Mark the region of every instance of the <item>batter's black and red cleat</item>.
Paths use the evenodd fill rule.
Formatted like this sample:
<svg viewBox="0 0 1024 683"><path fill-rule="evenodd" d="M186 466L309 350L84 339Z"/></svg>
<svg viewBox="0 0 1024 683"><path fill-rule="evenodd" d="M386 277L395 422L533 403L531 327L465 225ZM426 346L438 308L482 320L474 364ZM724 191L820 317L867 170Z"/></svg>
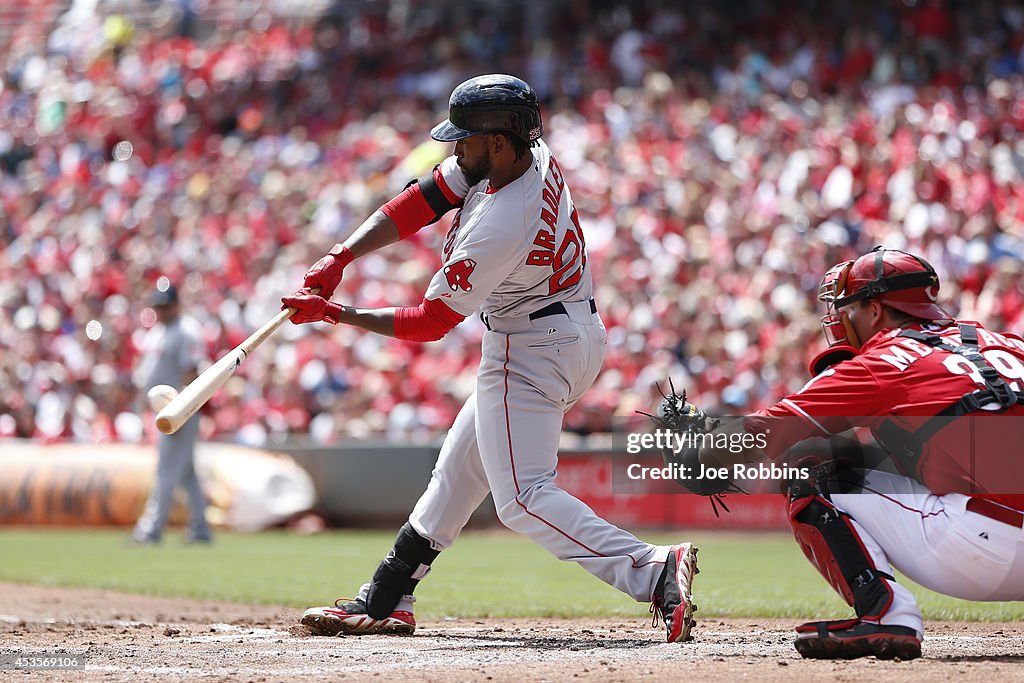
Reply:
<svg viewBox="0 0 1024 683"><path fill-rule="evenodd" d="M404 596L391 614L383 619L374 619L367 614L365 597L369 584L365 584L361 590L359 597L353 599L339 598L333 607L312 607L305 611L300 622L315 635L335 636L340 635L367 635L376 634L409 635L414 633L416 624L413 613L414 596Z"/></svg>
<svg viewBox="0 0 1024 683"><path fill-rule="evenodd" d="M693 579L699 571L696 561L697 548L685 543L670 547L664 569L652 600L651 610L654 615L654 626L660 616L664 621L667 633L667 642L682 642L690 639L690 632L695 623L693 615L697 608L692 599L691 591Z"/></svg>
<svg viewBox="0 0 1024 683"><path fill-rule="evenodd" d="M803 658L820 659L852 659L874 655L877 659L890 659L911 660L921 656L921 640L913 628L891 625L882 625L857 619L810 622L796 627L797 637L794 645Z"/></svg>

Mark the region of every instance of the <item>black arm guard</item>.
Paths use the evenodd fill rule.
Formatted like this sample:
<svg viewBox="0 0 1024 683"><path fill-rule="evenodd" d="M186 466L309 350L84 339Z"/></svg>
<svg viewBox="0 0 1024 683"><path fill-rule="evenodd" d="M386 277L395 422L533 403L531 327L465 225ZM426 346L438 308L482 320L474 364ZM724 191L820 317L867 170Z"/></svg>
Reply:
<svg viewBox="0 0 1024 683"><path fill-rule="evenodd" d="M437 221L447 212L462 205L462 201L452 203L438 185L435 174L439 173L437 165L432 172L420 178L410 181L406 186L406 188L418 183L419 190L429 206L434 212L434 216L428 221L428 225Z"/></svg>

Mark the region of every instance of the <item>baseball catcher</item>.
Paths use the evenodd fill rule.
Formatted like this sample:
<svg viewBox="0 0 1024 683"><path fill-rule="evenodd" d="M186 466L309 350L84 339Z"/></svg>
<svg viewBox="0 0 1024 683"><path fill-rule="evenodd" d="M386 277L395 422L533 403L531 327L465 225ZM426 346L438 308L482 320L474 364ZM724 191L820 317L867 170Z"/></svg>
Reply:
<svg viewBox="0 0 1024 683"><path fill-rule="evenodd" d="M763 446L726 450L710 440L680 456L689 462L717 467L762 461L781 462L792 445L813 437L833 438L855 427L866 427L888 456L887 470L862 461L856 469L826 460L813 477L787 486L788 509L793 535L809 560L855 611L853 619L810 622L797 627L796 649L806 658L915 658L920 656L924 622L914 596L894 578L893 568L933 591L963 599L983 601L1024 600L1024 478L1017 417L1024 414L1024 340L1012 334L991 332L976 322L956 320L936 303L940 280L933 267L917 255L879 247L857 259L835 265L823 276L818 298L828 307L821 323L830 347L811 363L812 379L799 391L754 414L720 427L761 435ZM656 418L676 431L703 430L709 423L701 411L673 393L663 403ZM708 496L722 493L723 481L693 485L694 491Z"/></svg>

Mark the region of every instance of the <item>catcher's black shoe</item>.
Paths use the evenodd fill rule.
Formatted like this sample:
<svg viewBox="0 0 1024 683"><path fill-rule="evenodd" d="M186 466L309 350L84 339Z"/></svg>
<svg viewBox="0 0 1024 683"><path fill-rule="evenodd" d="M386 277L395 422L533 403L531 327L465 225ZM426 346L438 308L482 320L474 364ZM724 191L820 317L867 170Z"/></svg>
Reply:
<svg viewBox="0 0 1024 683"><path fill-rule="evenodd" d="M693 578L699 571L696 562L697 548L686 543L670 547L664 569L652 600L651 611L654 615L653 625L657 625L659 615L664 621L667 633L667 642L682 642L690 639L690 632L695 623L692 615L698 609L691 596Z"/></svg>
<svg viewBox="0 0 1024 683"><path fill-rule="evenodd" d="M890 659L911 660L921 656L921 640L913 628L890 625L882 625L857 619L809 622L796 627L797 637L794 643L796 649L804 658L819 659L851 659L869 656L874 656L879 659Z"/></svg>

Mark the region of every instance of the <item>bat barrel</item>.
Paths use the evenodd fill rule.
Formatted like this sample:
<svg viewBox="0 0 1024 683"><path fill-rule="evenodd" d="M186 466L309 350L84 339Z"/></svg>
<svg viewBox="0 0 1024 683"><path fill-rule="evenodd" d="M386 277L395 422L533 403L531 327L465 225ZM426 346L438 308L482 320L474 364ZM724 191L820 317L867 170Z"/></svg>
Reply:
<svg viewBox="0 0 1024 683"><path fill-rule="evenodd" d="M188 421L230 377L245 358L246 352L237 346L233 351L224 356L187 386L158 413L155 421L158 430L165 434L172 434Z"/></svg>
<svg viewBox="0 0 1024 683"><path fill-rule="evenodd" d="M293 307L281 311L236 347L207 369L188 385L157 414L155 422L158 430L165 434L173 434L205 404L210 398L231 376L251 352L261 344L297 311ZM315 294L321 290L315 287L311 292Z"/></svg>

